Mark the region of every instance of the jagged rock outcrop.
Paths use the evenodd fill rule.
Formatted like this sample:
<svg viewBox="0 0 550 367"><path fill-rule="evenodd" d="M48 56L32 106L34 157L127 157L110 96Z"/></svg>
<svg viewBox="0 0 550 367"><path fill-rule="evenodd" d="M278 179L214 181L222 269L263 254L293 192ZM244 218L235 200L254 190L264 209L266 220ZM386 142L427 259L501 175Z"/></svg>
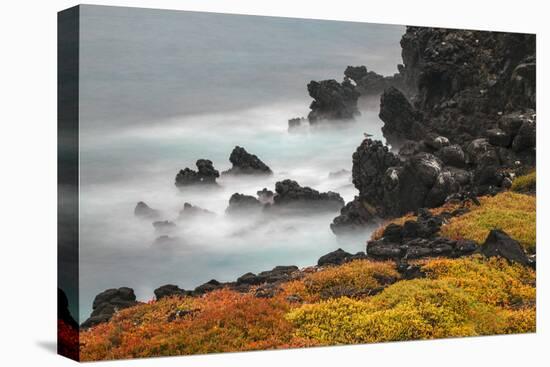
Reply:
<svg viewBox="0 0 550 367"><path fill-rule="evenodd" d="M395 87L405 91L406 87L404 83L404 79L401 73L397 73L392 76L383 76L373 71L368 71L365 66L348 66L344 72L345 77L354 81L358 92L363 96L375 96L379 95L388 88ZM403 65L398 65L398 70L402 69Z"/></svg>
<svg viewBox="0 0 550 367"><path fill-rule="evenodd" d="M236 146L230 155L229 159L232 164L232 168L228 170L223 172L223 174L236 174L234 175L243 174L268 175L272 174L271 169L255 155L248 153L243 147Z"/></svg>
<svg viewBox="0 0 550 367"><path fill-rule="evenodd" d="M246 195L238 193L234 193L230 198L229 205L226 210L226 214L234 215L237 214L251 214L256 213L263 208L263 204L256 198L254 196Z"/></svg>
<svg viewBox="0 0 550 367"><path fill-rule="evenodd" d="M273 205L266 207L272 210L278 209L326 211L336 211L340 209L344 206L344 201L339 194L331 191L322 193L309 187L302 187L295 181L287 179L276 183L275 190L276 194L273 199Z"/></svg>
<svg viewBox="0 0 550 367"><path fill-rule="evenodd" d="M94 308L89 318L81 324L81 328L86 329L101 323L109 321L114 314L119 310L137 305L136 298L133 289L126 287L122 287L117 289L109 289L97 295L94 299L92 308Z"/></svg>
<svg viewBox="0 0 550 367"><path fill-rule="evenodd" d="M426 132L422 121L423 119L422 113L415 109L410 103L405 95L400 91L392 86L385 90L381 96L379 117L384 123L382 130L387 140L391 142L398 142L405 139L420 140L425 136Z"/></svg>
<svg viewBox="0 0 550 367"><path fill-rule="evenodd" d="M159 217L160 216L160 212L158 210L150 208L145 202L141 201L139 202L138 202L134 210L134 215L141 218L146 219L155 219Z"/></svg>
<svg viewBox="0 0 550 367"><path fill-rule="evenodd" d="M398 216L418 208L439 206L451 195L458 193L472 193L476 195L494 194L509 187L514 174L535 166L536 123L535 102L535 35L413 27L409 27L401 40L403 63L399 73L404 85L403 90L390 85L381 96L380 118L384 121L383 133L391 144L401 144L399 155L384 150L382 144L365 140L353 156L353 181L360 194L348 208L373 207L377 216L385 217ZM363 218L354 218L353 222L360 226L370 222L373 211L354 211ZM365 68L347 68L348 78L361 79L367 73ZM332 224L351 222L343 213Z"/></svg>
<svg viewBox="0 0 550 367"><path fill-rule="evenodd" d="M435 207L443 204L447 196L460 190L460 183L456 178L452 171L446 170L441 160L432 154L423 152L414 155L403 161L380 142L366 139L353 156L353 182L360 192L358 200L362 200L375 208L378 215L383 217L398 216L422 207Z"/></svg>
<svg viewBox="0 0 550 367"><path fill-rule="evenodd" d="M452 137L454 142L461 143L482 136L485 131L496 127L500 114L535 109L535 35L527 34L458 30L417 27L408 27L401 41L404 68L402 72L406 85L415 92L414 105L424 114L424 124L430 129L448 137Z"/></svg>
<svg viewBox="0 0 550 367"><path fill-rule="evenodd" d="M205 184L211 185L216 184L216 180L219 176L219 172L214 168L212 161L205 159L200 159L196 161L197 171L195 171L187 167L184 169L179 171L175 179L175 185L180 188L187 186Z"/></svg>
<svg viewBox="0 0 550 367"><path fill-rule="evenodd" d="M310 106L311 111L308 115L308 119L311 124L314 124L324 120L353 120L355 116L359 115L359 111L357 107L357 102L359 95L354 86L349 80L344 80L341 84L335 80L331 79L318 82L313 80L307 85L308 93L314 100Z"/></svg>

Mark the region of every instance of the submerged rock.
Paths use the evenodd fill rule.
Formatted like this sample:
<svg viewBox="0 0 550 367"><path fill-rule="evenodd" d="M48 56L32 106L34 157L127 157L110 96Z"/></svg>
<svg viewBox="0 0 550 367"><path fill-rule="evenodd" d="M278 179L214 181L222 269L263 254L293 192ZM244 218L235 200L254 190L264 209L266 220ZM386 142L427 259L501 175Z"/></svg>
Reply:
<svg viewBox="0 0 550 367"><path fill-rule="evenodd" d="M290 132L299 128L303 126L305 126L309 124L308 120L302 117L298 118L293 118L288 120L288 131Z"/></svg>
<svg viewBox="0 0 550 367"><path fill-rule="evenodd" d="M126 287L122 287L117 289L109 289L99 294L94 298L93 305L93 310L89 318L81 324L81 328L86 329L101 323L109 321L114 314L119 310L137 305L136 298L133 289Z"/></svg>
<svg viewBox="0 0 550 367"><path fill-rule="evenodd" d="M139 202L138 202L134 210L134 213L136 217L138 217L146 219L155 219L159 217L161 213L157 210L150 208L145 202L141 201Z"/></svg>
<svg viewBox="0 0 550 367"><path fill-rule="evenodd" d="M368 203L362 202L360 198L356 196L353 201L346 204L340 211L340 215L334 218L330 226L333 233L338 235L342 234L359 232L364 231L366 227L374 222L376 211L374 208L370 207Z"/></svg>
<svg viewBox="0 0 550 367"><path fill-rule="evenodd" d="M274 193L266 188L262 188L264 189L257 191L258 199L262 204L273 204Z"/></svg>
<svg viewBox="0 0 550 367"><path fill-rule="evenodd" d="M166 220L164 221L156 221L152 223L153 226L156 232L161 233L169 233L171 232L177 227L175 223L171 221Z"/></svg>
<svg viewBox="0 0 550 367"><path fill-rule="evenodd" d="M256 213L263 208L263 204L259 200L252 196L238 193L234 193L231 197L229 201L229 205L226 210L226 214L251 214Z"/></svg>
<svg viewBox="0 0 550 367"><path fill-rule="evenodd" d="M205 159L200 159L196 161L197 171L187 168L180 170L175 179L175 185L180 188L187 186L197 185L204 184L210 184L208 185L216 184L216 180L219 176L219 172L214 168L212 161Z"/></svg>
<svg viewBox="0 0 550 367"><path fill-rule="evenodd" d="M223 172L223 174L245 174L268 175L272 174L271 169L255 155L248 153L243 147L236 146L233 150L229 158L229 159L232 164L232 168L228 170Z"/></svg>
<svg viewBox="0 0 550 367"><path fill-rule="evenodd" d="M154 240L153 245L159 247L169 248L180 244L180 238L172 236L166 235L161 235Z"/></svg>
<svg viewBox="0 0 550 367"><path fill-rule="evenodd" d="M187 202L185 202L183 207L181 211L180 210L178 219L180 220L187 219L191 219L201 217L210 217L215 216L215 213L210 211L191 204Z"/></svg>

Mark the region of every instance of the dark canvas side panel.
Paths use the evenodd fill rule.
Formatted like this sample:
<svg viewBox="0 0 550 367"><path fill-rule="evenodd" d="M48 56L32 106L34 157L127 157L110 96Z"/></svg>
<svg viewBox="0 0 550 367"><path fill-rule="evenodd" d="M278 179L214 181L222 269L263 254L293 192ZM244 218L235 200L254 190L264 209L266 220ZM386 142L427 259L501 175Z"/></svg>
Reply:
<svg viewBox="0 0 550 367"><path fill-rule="evenodd" d="M79 171L79 129L78 125L79 109L79 6L58 13L58 353L72 359L79 360L79 335L78 331L79 289Z"/></svg>

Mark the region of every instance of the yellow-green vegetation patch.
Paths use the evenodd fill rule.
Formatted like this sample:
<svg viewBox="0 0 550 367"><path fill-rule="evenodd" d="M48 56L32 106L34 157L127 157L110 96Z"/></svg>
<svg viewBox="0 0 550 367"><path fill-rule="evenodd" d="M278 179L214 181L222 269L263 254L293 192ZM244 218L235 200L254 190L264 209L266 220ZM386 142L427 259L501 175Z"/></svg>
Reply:
<svg viewBox="0 0 550 367"><path fill-rule="evenodd" d="M403 280L389 286L377 295L357 300L344 297L302 306L289 312L287 317L296 327L296 336L326 345L391 341L526 332L535 331L534 273L530 270L495 259L488 260L478 257L469 259L426 261L423 269L430 274L426 279ZM501 290L488 294L484 294L491 286ZM460 282L461 277L472 281ZM513 284L504 285L507 281Z"/></svg>
<svg viewBox="0 0 550 367"><path fill-rule="evenodd" d="M335 267L330 267L315 273L308 274L302 280L285 285L286 293L299 295L303 299L309 302L346 295L351 296L363 296L368 295L371 291L379 288L398 279L400 276L396 270L394 262L381 262L366 260L357 260Z"/></svg>
<svg viewBox="0 0 550 367"><path fill-rule="evenodd" d="M521 244L527 252L533 253L535 251L536 235L536 198L533 196L511 192L504 192L492 197L482 197L479 199L481 206L472 206L470 212L460 216L452 218L448 224L443 226L441 230L441 235L456 239L470 239L478 242L483 243L491 229L501 229Z"/></svg>
<svg viewBox="0 0 550 367"><path fill-rule="evenodd" d="M521 193L530 192L534 192L536 189L536 171L535 170L525 175L516 177L512 183L511 190L515 192L523 192Z"/></svg>
<svg viewBox="0 0 550 367"><path fill-rule="evenodd" d="M497 257L487 259L479 255L470 257L458 259L437 259L426 261L421 261L422 269L429 278L443 280L460 288L473 295L476 299L495 306L510 307L521 307L535 304L536 292L535 286L536 278L535 272L531 268L516 264L511 264L505 259Z"/></svg>

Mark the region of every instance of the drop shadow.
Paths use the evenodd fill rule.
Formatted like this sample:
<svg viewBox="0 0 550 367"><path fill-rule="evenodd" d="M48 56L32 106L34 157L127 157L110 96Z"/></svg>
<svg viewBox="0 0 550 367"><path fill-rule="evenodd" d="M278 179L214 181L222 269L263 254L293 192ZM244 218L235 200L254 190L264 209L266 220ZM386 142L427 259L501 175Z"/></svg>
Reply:
<svg viewBox="0 0 550 367"><path fill-rule="evenodd" d="M57 342L55 341L37 341L37 343L36 344L43 349L51 353L56 354L57 354Z"/></svg>

